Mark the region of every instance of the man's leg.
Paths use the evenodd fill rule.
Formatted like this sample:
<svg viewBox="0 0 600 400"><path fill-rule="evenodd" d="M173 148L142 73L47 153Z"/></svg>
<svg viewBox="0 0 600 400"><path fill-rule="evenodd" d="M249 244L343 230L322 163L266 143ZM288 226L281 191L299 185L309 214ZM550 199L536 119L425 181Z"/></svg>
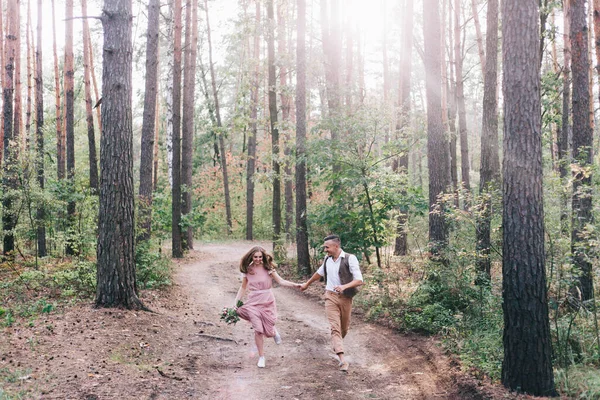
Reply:
<svg viewBox="0 0 600 400"><path fill-rule="evenodd" d="M351 319L352 299L344 296L340 296L339 299L340 318L341 326L341 337L343 338L348 334Z"/></svg>
<svg viewBox="0 0 600 400"><path fill-rule="evenodd" d="M325 298L325 309L328 321L329 321L331 332L332 346L335 353L339 355L342 354L340 360L342 359L344 350L343 347L341 324L341 316L339 304L339 295L328 291L326 291Z"/></svg>

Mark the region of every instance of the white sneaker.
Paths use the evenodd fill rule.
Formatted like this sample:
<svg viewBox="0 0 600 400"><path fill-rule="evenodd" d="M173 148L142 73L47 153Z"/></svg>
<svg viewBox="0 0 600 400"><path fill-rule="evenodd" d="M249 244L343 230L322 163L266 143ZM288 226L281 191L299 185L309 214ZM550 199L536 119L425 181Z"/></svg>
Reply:
<svg viewBox="0 0 600 400"><path fill-rule="evenodd" d="M276 331L274 338L275 343L278 345L280 345L282 343L282 339L279 333Z"/></svg>
<svg viewBox="0 0 600 400"><path fill-rule="evenodd" d="M261 358L260 356L257 364L257 366L260 368L264 368L265 366L265 358L263 355Z"/></svg>

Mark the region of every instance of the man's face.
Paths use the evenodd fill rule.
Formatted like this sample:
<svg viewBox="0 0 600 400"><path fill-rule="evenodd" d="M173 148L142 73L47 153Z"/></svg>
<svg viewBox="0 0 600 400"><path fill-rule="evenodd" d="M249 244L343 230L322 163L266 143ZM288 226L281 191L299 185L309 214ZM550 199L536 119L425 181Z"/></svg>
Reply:
<svg viewBox="0 0 600 400"><path fill-rule="evenodd" d="M324 251L330 256L334 256L338 253L339 245L335 242L331 240L329 240L324 242Z"/></svg>

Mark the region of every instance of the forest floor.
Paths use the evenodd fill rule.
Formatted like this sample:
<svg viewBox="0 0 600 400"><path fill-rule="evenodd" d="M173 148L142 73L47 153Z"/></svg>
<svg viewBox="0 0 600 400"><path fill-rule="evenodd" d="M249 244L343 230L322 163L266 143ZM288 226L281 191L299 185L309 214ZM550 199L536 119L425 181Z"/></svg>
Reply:
<svg viewBox="0 0 600 400"><path fill-rule="evenodd" d="M246 241L214 244L198 244L200 251L193 252L175 268L174 285L165 290L144 291L142 298L154 313L92 308L86 303L69 307L62 312L42 316L33 324L18 322L0 332L0 398L85 399L338 399L522 399L527 397L507 393L502 387L479 383L460 372L456 362L446 355L434 339L415 335L402 335L387 328L366 322L356 312L345 344L350 366L348 373L338 372L336 359L330 348L328 324L324 312L321 284L315 284L305 293L280 287L274 289L279 315L277 326L284 342L278 346L270 339L265 341L266 369L256 368L257 356L250 324L244 321L229 326L218 319L223 306L231 307L240 283L237 262L252 244Z"/></svg>

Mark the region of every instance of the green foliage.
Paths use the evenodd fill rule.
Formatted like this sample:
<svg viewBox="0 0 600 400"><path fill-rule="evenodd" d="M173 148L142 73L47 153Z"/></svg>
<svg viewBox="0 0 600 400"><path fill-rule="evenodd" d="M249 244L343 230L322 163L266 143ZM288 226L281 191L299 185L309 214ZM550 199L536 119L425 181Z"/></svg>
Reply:
<svg viewBox="0 0 600 400"><path fill-rule="evenodd" d="M144 289L160 287L171 284L171 274L170 261L168 257L157 251L152 251L150 241L139 242L136 247L135 261L136 267L136 276L138 287Z"/></svg>

